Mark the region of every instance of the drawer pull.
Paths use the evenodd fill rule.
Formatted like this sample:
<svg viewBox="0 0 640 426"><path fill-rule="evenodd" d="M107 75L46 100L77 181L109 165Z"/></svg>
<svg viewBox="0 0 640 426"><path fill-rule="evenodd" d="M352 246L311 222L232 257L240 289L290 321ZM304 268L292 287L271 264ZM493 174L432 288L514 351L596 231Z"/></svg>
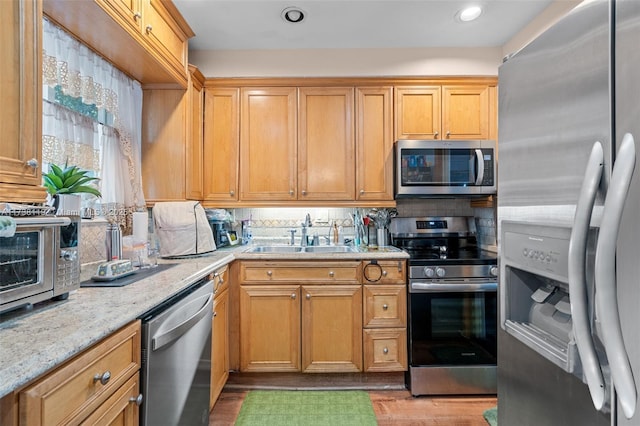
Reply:
<svg viewBox="0 0 640 426"><path fill-rule="evenodd" d="M133 15L134 21L137 21L142 18L142 17L141 13L137 12Z"/></svg>
<svg viewBox="0 0 640 426"><path fill-rule="evenodd" d="M385 347L383 350L384 355L385 354L388 354L389 351L388 348Z"/></svg>
<svg viewBox="0 0 640 426"><path fill-rule="evenodd" d="M388 305L387 304L383 304L383 310L388 310Z"/></svg>
<svg viewBox="0 0 640 426"><path fill-rule="evenodd" d="M270 278L273 274L274 273L270 270L269 269L266 273Z"/></svg>
<svg viewBox="0 0 640 426"><path fill-rule="evenodd" d="M152 28L153 29L151 25L147 25L145 31L146 29L146 33L149 34L152 32Z"/></svg>
<svg viewBox="0 0 640 426"><path fill-rule="evenodd" d="M311 295L307 293L306 295L306 299L309 300L311 299Z"/></svg>
<svg viewBox="0 0 640 426"><path fill-rule="evenodd" d="M382 276L386 277L388 274L386 270L383 270L382 272Z"/></svg>
<svg viewBox="0 0 640 426"><path fill-rule="evenodd" d="M217 316L217 312L214 311L213 313L213 317L216 317Z"/></svg>
<svg viewBox="0 0 640 426"><path fill-rule="evenodd" d="M329 275L330 277L334 277L335 274L334 271L329 271Z"/></svg>
<svg viewBox="0 0 640 426"><path fill-rule="evenodd" d="M111 377L111 373L107 369L101 376L98 372L93 378L93 382L94 384L99 381L102 385L106 385L109 381Z"/></svg>
<svg viewBox="0 0 640 426"><path fill-rule="evenodd" d="M128 400L131 402L133 402L138 406L140 406L142 404L143 400L143 396L144 395L140 394L136 397L132 397Z"/></svg>
<svg viewBox="0 0 640 426"><path fill-rule="evenodd" d="M296 293L292 293L291 295L291 299L294 299L295 300L297 296Z"/></svg>

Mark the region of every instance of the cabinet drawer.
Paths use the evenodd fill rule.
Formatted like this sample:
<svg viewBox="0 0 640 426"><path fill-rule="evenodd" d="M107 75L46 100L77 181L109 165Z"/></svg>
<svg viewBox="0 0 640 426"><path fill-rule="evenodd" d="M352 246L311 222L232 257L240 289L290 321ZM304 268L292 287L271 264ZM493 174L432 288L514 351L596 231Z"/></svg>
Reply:
<svg viewBox="0 0 640 426"><path fill-rule="evenodd" d="M228 267L226 265L218 269L213 272L213 277L214 295L218 295L225 291L228 287Z"/></svg>
<svg viewBox="0 0 640 426"><path fill-rule="evenodd" d="M187 74L187 40L179 27L159 0L149 0L145 7L144 20L145 24L143 30L146 35L155 48L182 74Z"/></svg>
<svg viewBox="0 0 640 426"><path fill-rule="evenodd" d="M137 403L140 393L139 373L136 374L112 394L110 398L80 424L83 426L106 425L139 425L139 407Z"/></svg>
<svg viewBox="0 0 640 426"><path fill-rule="evenodd" d="M360 262L354 261L352 262L280 262L276 263L264 262L255 263L244 262L240 268L240 273L242 284L273 282L302 283L317 282L353 284L360 284Z"/></svg>
<svg viewBox="0 0 640 426"><path fill-rule="evenodd" d="M405 327L407 315L406 310L406 287L403 285L364 285L364 327L370 328L377 327Z"/></svg>
<svg viewBox="0 0 640 426"><path fill-rule="evenodd" d="M394 284L404 284L406 281L406 261L402 260L386 260L382 261L363 261L363 283L369 283Z"/></svg>
<svg viewBox="0 0 640 426"><path fill-rule="evenodd" d="M141 353L140 321L136 321L111 335L32 385L20 393L20 425L52 425L77 423L85 418L104 402L134 374L139 370Z"/></svg>
<svg viewBox="0 0 640 426"><path fill-rule="evenodd" d="M402 328L395 329L364 329L364 372L382 372L403 371L407 371L407 352L406 329Z"/></svg>

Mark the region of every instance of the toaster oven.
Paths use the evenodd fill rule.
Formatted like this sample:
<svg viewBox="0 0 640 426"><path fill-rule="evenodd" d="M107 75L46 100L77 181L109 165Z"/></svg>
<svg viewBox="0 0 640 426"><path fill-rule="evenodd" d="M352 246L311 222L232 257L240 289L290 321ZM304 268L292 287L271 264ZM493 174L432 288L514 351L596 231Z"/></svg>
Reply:
<svg viewBox="0 0 640 426"><path fill-rule="evenodd" d="M58 300L66 299L70 291L79 288L80 280L80 262L78 250L78 239L80 227L80 218L76 216L71 217L55 216L36 216L32 217L16 217L16 231L12 237L0 237L0 313L54 298Z"/></svg>

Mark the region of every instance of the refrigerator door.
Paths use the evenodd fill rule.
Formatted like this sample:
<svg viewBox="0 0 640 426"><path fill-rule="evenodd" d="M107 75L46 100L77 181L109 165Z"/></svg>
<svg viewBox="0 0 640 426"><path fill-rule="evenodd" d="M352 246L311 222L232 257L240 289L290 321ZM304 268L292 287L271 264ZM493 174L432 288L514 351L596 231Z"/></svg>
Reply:
<svg viewBox="0 0 640 426"><path fill-rule="evenodd" d="M591 219L591 226L598 226L611 171L612 156L610 78L610 5L606 0L597 0L584 3L503 64L499 71L499 122L500 158L498 185L498 212L499 228L503 220L572 226L585 172L594 144L600 141L604 160L600 187L595 196L595 209ZM595 408L587 386L577 377L562 370L499 328L498 343L498 423L509 425L610 425L611 418L607 405L602 412ZM593 285L593 268L586 270L586 280ZM499 291L504 291L505 281L501 275ZM591 317L594 310L591 306L587 314ZM594 253L586 253L587 259Z"/></svg>
<svg viewBox="0 0 640 426"><path fill-rule="evenodd" d="M633 375L636 381L640 381L640 335L637 331L638 317L638 301L640 297L640 264L639 260L640 228L640 163L636 157L636 169L632 178L620 225L621 229L617 242L616 265L618 305L622 335ZM638 156L638 144L640 140L640 50L637 46L640 39L640 3L636 0L618 0L616 4L615 61L615 134L616 144L619 144L627 132L634 137L636 144L636 156ZM630 420L624 414L623 407L618 405L618 425L640 425L639 405L636 400L636 413Z"/></svg>

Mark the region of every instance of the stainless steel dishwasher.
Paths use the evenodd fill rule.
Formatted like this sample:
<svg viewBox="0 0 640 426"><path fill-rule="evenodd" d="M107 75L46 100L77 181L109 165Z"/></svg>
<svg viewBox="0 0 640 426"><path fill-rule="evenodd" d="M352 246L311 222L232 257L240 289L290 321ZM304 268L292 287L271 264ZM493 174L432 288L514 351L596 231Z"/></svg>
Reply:
<svg viewBox="0 0 640 426"><path fill-rule="evenodd" d="M141 408L141 425L156 426L187 426L208 425L209 410L211 358L213 290L213 283L206 277L142 316L142 359L141 378L143 401Z"/></svg>

